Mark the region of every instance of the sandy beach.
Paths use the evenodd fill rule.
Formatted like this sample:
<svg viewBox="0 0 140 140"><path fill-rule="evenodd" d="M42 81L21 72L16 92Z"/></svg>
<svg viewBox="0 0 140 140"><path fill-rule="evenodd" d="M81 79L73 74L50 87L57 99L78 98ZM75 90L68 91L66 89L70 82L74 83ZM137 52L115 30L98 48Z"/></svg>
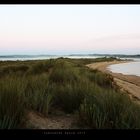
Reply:
<svg viewBox="0 0 140 140"><path fill-rule="evenodd" d="M108 70L107 68L109 65L123 63L131 62L129 61L115 61L117 60L110 62L102 62L89 64L87 65L88 67L93 69L97 69L105 73L111 74L114 78L114 80L116 83L120 88L122 90L126 91L132 99L136 101L140 101L140 77L138 76L130 75L126 75L119 73L114 73Z"/></svg>

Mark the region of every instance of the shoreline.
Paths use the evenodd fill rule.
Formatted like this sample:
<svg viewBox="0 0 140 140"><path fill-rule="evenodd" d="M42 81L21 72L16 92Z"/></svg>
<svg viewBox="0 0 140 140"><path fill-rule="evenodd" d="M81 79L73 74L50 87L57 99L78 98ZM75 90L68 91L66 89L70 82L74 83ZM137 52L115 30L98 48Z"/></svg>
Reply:
<svg viewBox="0 0 140 140"><path fill-rule="evenodd" d="M93 63L86 65L88 67L92 69L97 69L102 72L105 73L112 75L114 80L117 85L118 87L119 85L120 90L127 92L130 97L131 98L136 101L140 101L140 92L139 94L140 88L140 78L139 76L131 75L125 75L121 73L115 73L109 70L108 67L109 66L115 64L125 63L130 62L135 62L133 61L115 61L117 60L110 62L101 62Z"/></svg>

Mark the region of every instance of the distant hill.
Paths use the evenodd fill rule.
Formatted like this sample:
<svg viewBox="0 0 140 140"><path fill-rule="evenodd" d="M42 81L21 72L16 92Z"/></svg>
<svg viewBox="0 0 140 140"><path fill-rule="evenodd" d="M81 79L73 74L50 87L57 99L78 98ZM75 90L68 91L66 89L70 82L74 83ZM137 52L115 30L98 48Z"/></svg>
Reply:
<svg viewBox="0 0 140 140"><path fill-rule="evenodd" d="M102 56L115 57L122 57L125 58L123 57L129 58L127 57L131 58L129 57L134 58L140 58L140 54L134 55L118 54L72 54L68 56Z"/></svg>

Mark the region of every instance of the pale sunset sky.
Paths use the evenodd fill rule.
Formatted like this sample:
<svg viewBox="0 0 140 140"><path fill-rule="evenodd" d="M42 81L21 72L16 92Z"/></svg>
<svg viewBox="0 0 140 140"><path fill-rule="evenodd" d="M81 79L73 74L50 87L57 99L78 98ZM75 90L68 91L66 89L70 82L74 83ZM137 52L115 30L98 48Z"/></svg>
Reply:
<svg viewBox="0 0 140 140"><path fill-rule="evenodd" d="M140 5L0 5L0 55L28 54L92 54L96 53L123 54L140 54Z"/></svg>

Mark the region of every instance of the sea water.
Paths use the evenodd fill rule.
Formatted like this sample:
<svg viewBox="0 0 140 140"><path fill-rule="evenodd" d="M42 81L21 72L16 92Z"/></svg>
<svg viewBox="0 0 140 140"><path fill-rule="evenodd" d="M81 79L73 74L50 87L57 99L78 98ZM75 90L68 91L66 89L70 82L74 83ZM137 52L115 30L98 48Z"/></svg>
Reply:
<svg viewBox="0 0 140 140"><path fill-rule="evenodd" d="M121 73L125 75L133 75L140 76L140 59L133 59L134 61L133 62L123 63L110 65L108 68L109 70L115 73Z"/></svg>

